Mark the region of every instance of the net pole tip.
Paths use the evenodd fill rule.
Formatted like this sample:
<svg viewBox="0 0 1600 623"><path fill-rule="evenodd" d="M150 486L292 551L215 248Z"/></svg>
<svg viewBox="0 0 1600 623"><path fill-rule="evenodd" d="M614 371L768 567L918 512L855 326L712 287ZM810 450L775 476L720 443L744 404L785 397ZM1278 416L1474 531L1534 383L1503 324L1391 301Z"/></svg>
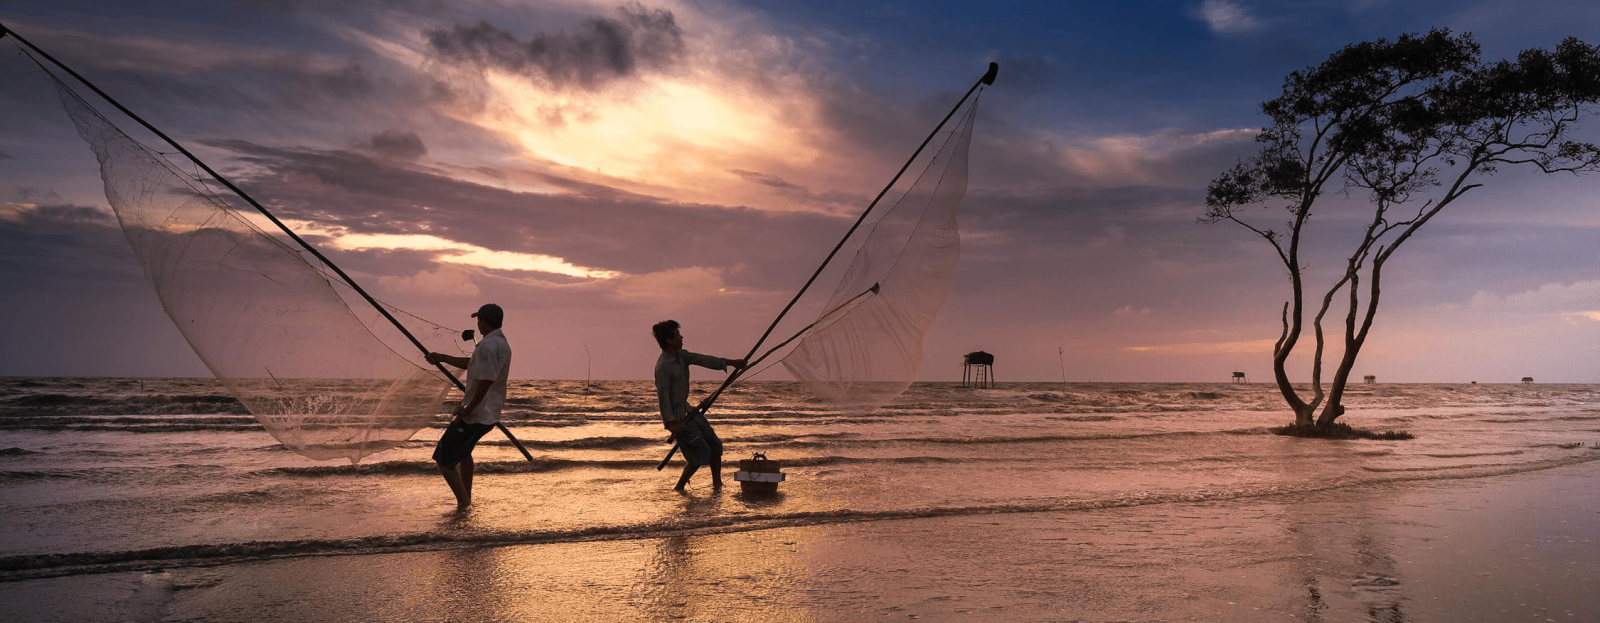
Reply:
<svg viewBox="0 0 1600 623"><path fill-rule="evenodd" d="M986 85L992 85L997 77L999 67L997 62L990 62L988 69L981 79L981 82Z"/></svg>

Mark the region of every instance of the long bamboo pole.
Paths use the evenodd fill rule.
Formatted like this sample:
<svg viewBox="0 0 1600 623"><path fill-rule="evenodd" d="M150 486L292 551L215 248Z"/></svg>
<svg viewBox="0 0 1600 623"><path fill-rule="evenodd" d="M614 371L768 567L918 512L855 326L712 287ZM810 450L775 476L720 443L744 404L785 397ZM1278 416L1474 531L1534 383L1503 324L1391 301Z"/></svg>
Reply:
<svg viewBox="0 0 1600 623"><path fill-rule="evenodd" d="M0 24L0 39L9 35L70 75L120 111L165 141L261 213L293 240L330 268L348 285L358 293L390 322L416 347L425 354L430 352L412 333L345 272L291 229L257 201L169 136L133 112L68 66L13 31ZM502 423L495 424L530 462L534 458ZM441 363L434 363L436 367L443 373L465 394L467 389L461 381Z"/></svg>
<svg viewBox="0 0 1600 623"><path fill-rule="evenodd" d="M777 316L745 356L746 361L757 352L779 323L804 294L875 207L894 186L922 151L979 87L993 84L998 72L998 63L991 62L986 72L969 89L921 143L885 187L881 190L830 252L812 275ZM720 395L725 390L743 374L748 367L734 371L707 399L701 402L703 408L698 409L697 413L703 415ZM674 445L658 466L658 471L665 467L680 446L674 436Z"/></svg>

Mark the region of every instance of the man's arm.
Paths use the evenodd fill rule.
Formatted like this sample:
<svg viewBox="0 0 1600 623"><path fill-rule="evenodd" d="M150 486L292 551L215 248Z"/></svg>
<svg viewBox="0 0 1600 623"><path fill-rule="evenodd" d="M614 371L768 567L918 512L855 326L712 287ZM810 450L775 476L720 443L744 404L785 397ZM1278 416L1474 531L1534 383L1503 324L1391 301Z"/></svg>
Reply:
<svg viewBox="0 0 1600 623"><path fill-rule="evenodd" d="M444 363L461 369L465 369L469 366L470 359L467 357L454 356L442 353L430 352L426 357L427 363L432 364Z"/></svg>
<svg viewBox="0 0 1600 623"><path fill-rule="evenodd" d="M455 409L453 416L457 418L462 418L479 407L487 394L493 382L492 380L482 379L477 379L468 390L462 404Z"/></svg>
<svg viewBox="0 0 1600 623"><path fill-rule="evenodd" d="M689 352L685 351L687 355L687 359L688 363L706 368L725 371L727 367L731 366L739 369L746 367L747 363L745 359L726 359L718 357Z"/></svg>

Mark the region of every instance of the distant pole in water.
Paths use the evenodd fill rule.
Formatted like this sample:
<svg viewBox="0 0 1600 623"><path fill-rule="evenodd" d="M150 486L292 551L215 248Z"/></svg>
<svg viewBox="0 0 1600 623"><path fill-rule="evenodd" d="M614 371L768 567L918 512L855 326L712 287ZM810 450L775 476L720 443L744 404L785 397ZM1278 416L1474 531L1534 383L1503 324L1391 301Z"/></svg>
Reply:
<svg viewBox="0 0 1600 623"><path fill-rule="evenodd" d="M1063 383L1063 394L1065 395L1067 391L1067 377L1064 365L1064 346L1058 344L1058 359L1060 363Z"/></svg>
<svg viewBox="0 0 1600 623"><path fill-rule="evenodd" d="M34 44L0 24L0 39L9 36L58 67L133 120L166 142L204 171L253 207L281 230L290 238L328 267L393 325L416 347L425 355L430 351L381 304L368 293L347 274L319 251L303 239L256 200L201 160L186 148L89 81L83 76ZM530 462L535 459L502 423L495 424ZM441 363L435 363L436 368L449 378L457 388L465 393L466 389L463 383ZM59 79L39 62L29 57L59 83Z"/></svg>
<svg viewBox="0 0 1600 623"><path fill-rule="evenodd" d="M583 345L586 355L586 375L585 390L587 391L591 388L592 372L592 359L589 348L585 340Z"/></svg>

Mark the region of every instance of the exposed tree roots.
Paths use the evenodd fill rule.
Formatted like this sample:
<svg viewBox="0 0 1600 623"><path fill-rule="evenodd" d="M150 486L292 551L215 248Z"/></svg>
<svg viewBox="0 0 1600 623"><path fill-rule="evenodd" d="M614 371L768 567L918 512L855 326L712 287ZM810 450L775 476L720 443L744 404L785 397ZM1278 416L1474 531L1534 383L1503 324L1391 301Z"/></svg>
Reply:
<svg viewBox="0 0 1600 623"><path fill-rule="evenodd" d="M1343 423L1336 422L1327 426L1302 426L1291 424L1286 426L1270 428L1269 432L1279 435L1299 437L1329 439L1407 440L1414 439L1414 435L1406 431L1375 431L1355 428Z"/></svg>

